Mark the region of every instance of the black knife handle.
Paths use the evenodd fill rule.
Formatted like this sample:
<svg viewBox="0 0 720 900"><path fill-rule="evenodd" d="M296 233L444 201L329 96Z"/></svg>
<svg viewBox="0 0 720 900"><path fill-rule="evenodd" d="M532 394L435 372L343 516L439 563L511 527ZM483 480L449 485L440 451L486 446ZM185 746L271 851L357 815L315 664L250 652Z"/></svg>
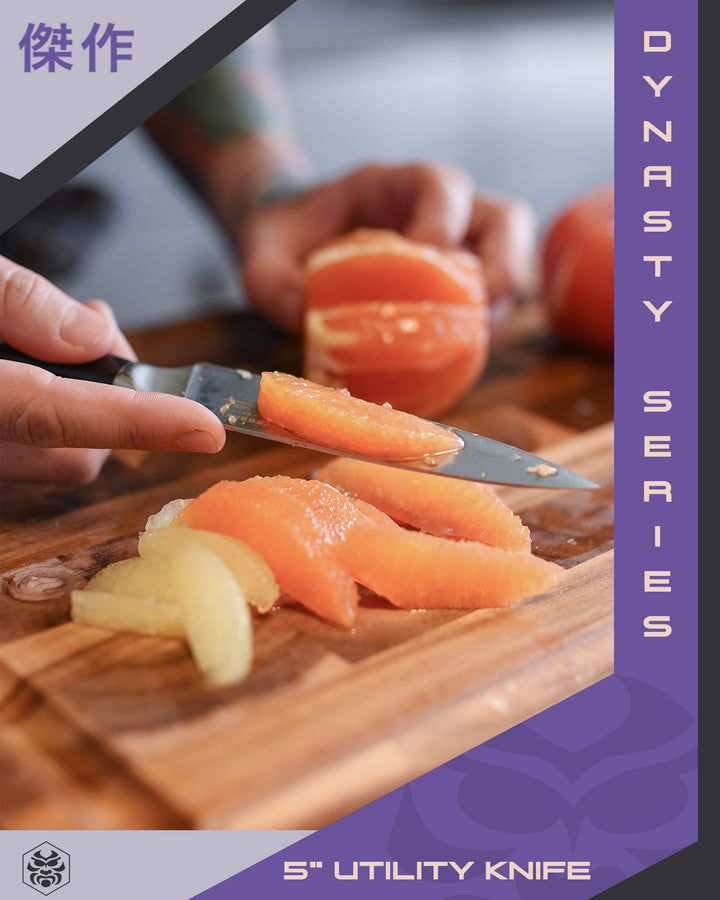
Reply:
<svg viewBox="0 0 720 900"><path fill-rule="evenodd" d="M64 377L113 385L114 379L123 367L129 362L124 359L110 354L91 362L80 364L63 364L39 360L23 353L3 342L0 346L0 359L34 365L59 376Z"/></svg>

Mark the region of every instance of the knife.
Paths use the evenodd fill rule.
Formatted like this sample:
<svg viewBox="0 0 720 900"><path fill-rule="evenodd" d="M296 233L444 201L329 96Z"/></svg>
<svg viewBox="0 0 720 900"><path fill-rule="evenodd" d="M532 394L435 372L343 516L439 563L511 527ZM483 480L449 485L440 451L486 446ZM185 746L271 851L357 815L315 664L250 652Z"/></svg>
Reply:
<svg viewBox="0 0 720 900"><path fill-rule="evenodd" d="M110 355L89 363L70 365L50 363L32 358L3 343L0 347L0 358L38 366L59 376L119 386L142 392L159 392L188 398L200 403L214 413L229 430L341 456L351 456L373 462L425 471L434 474L482 482L534 487L595 489L597 484L582 476L519 448L441 423L437 423L460 437L465 445L459 450L427 460L390 461L353 454L343 450L306 441L290 431L262 419L256 408L261 376L242 369L235 369L204 363L175 368L159 367Z"/></svg>

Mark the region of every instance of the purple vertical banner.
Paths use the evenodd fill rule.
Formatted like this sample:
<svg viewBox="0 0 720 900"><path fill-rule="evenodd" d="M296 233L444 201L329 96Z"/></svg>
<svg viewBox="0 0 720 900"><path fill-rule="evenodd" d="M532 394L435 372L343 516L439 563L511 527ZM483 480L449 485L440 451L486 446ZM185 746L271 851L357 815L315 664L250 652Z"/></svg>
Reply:
<svg viewBox="0 0 720 900"><path fill-rule="evenodd" d="M666 737L653 751L654 764L638 771L632 789L640 791L643 779L646 809L657 806L656 820L665 817L691 843L697 818L696 748L698 597L698 412L697 408L698 292L698 101L698 3L672 0L646 0L636 3L616 3L615 123L616 185L616 404L616 525L615 672L638 679L654 689L658 707L650 717L657 735L666 723ZM653 704L641 714L647 718Z"/></svg>
<svg viewBox="0 0 720 900"><path fill-rule="evenodd" d="M615 674L199 895L214 900L263 895L310 900L374 897L421 900L589 900L697 841L697 134L697 3L693 0L618 0L615 5L616 471Z"/></svg>
<svg viewBox="0 0 720 900"><path fill-rule="evenodd" d="M697 5L655 0L651 3L616 4L616 364L617 488L624 507L617 510L616 574L623 591L616 598L616 665L619 671L647 679L693 710L696 691L697 602L697 153ZM629 18L638 19L641 26L630 27Z"/></svg>
<svg viewBox="0 0 720 900"><path fill-rule="evenodd" d="M697 693L698 433L697 389L698 309L698 170L698 5L670 0L644 0L638 3L615 3L616 278L616 497L616 593L615 597L616 673L639 679L655 692L655 700L646 704L636 718L650 722L649 735L665 733L631 783L646 811L653 810L658 834L664 817L666 837L676 834L676 846L692 842L697 827L696 736Z"/></svg>

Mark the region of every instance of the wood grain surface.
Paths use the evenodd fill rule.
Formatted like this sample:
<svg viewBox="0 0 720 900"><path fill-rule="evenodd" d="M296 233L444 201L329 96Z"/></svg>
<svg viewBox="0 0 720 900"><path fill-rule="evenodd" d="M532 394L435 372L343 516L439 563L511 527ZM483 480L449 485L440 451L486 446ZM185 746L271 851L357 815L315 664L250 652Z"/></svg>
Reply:
<svg viewBox="0 0 720 900"><path fill-rule="evenodd" d="M213 690L202 683L182 640L136 636L76 625L69 621L69 593L110 562L133 555L146 518L170 499L193 496L217 480L263 474L310 475L323 455L232 434L217 457L129 452L114 453L97 482L83 488L3 484L0 535L2 823L3 828L317 828L612 673L613 523L612 363L556 344L530 311L494 350L483 380L444 420L535 452L597 480L597 492L502 488L498 491L532 530L534 552L571 570L551 591L502 610L404 612L373 598L363 604L356 629L346 633L297 607L285 606L256 621L256 656L251 676L240 686ZM300 344L248 313L219 315L131 336L139 357L148 362L172 366L200 360L251 368L300 372Z"/></svg>

